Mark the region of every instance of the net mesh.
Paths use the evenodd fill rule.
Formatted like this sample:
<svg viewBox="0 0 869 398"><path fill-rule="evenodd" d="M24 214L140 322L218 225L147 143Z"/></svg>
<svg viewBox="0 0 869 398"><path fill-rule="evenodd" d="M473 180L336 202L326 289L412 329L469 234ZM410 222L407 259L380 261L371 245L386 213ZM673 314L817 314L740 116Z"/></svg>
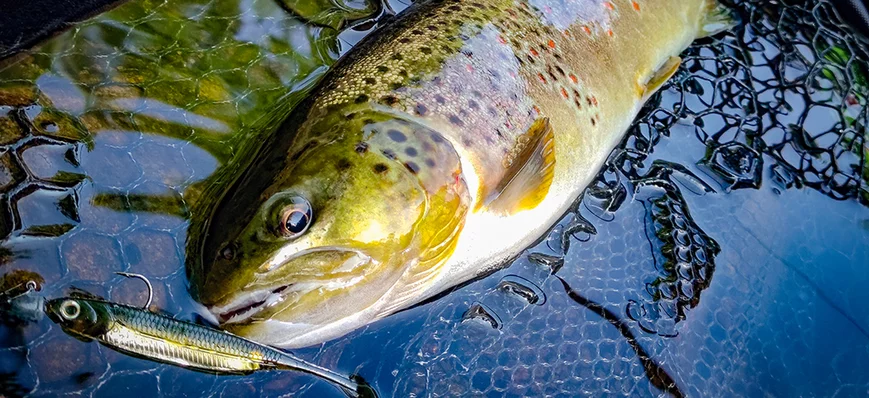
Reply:
<svg viewBox="0 0 869 398"><path fill-rule="evenodd" d="M865 235L825 225L823 220L852 218L869 204L867 127L867 46L842 21L829 1L749 1L730 4L743 23L735 30L699 41L684 53L680 71L647 106L574 211L566 216L545 240L507 268L431 303L396 315L339 340L298 353L326 367L359 371L385 396L656 395L848 395L867 390L867 311L858 305L868 299L859 265L869 257ZM129 270L147 275L155 285L155 307L185 316L192 314L182 267L185 215L199 185L251 135L261 113L283 114L339 55L403 5L397 2L373 9L379 18L358 21L339 35L326 26L305 24L271 1L132 3L73 28L0 72L0 190L2 197L3 272L36 271L45 278L46 294L57 295L69 284L127 303L145 301L137 284L110 279L112 271ZM140 394L282 395L292 391L316 396L335 393L325 384L300 375L254 375L251 379L219 378L128 358L93 344L81 344L46 323L25 325L5 319L0 359L3 395L53 395L75 391L104 396L133 390ZM768 239L786 229L805 244L777 243ZM816 261L843 252L834 270ZM789 198L786 207L769 209L772 198ZM825 214L811 217L813 206L825 206ZM834 273L853 276L845 281L833 278ZM821 238L831 252L817 248ZM326 13L328 23L342 20Z"/></svg>

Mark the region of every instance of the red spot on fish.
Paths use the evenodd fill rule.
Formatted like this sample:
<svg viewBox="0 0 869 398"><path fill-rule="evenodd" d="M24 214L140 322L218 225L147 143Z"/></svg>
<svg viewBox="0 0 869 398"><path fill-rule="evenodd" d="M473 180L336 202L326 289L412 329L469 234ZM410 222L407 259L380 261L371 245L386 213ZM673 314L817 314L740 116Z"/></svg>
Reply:
<svg viewBox="0 0 869 398"><path fill-rule="evenodd" d="M610 1L609 3L608 1L603 3L604 7L611 11L614 10L614 6Z"/></svg>
<svg viewBox="0 0 869 398"><path fill-rule="evenodd" d="M471 64L467 64L466 67L466 68L469 73L473 73L474 72L474 68Z"/></svg>
<svg viewBox="0 0 869 398"><path fill-rule="evenodd" d="M537 105L533 105L533 109L536 114L540 114L541 113L540 109Z"/></svg>
<svg viewBox="0 0 869 398"><path fill-rule="evenodd" d="M595 96L593 96L591 97L593 105L596 106L598 105L598 102Z"/></svg>
<svg viewBox="0 0 869 398"><path fill-rule="evenodd" d="M544 12L547 14L551 14L552 12L552 11L551 7L547 6L545 7L544 8Z"/></svg>
<svg viewBox="0 0 869 398"><path fill-rule="evenodd" d="M498 41L502 44L507 44L507 41L503 36L499 35L498 37Z"/></svg>
<svg viewBox="0 0 869 398"><path fill-rule="evenodd" d="M574 84L578 84L578 80L577 76L571 73L569 76L569 77Z"/></svg>
<svg viewBox="0 0 869 398"><path fill-rule="evenodd" d="M530 54L536 57L537 56L540 54L533 48L530 49Z"/></svg>
<svg viewBox="0 0 869 398"><path fill-rule="evenodd" d="M615 33L611 30L613 29L609 29L607 32L608 35L612 37L614 34Z"/></svg>
<svg viewBox="0 0 869 398"><path fill-rule="evenodd" d="M556 48L556 43L552 40L550 39L548 42L548 46L553 49Z"/></svg>
<svg viewBox="0 0 869 398"><path fill-rule="evenodd" d="M543 84L547 83L547 81L543 74L542 73L538 73L538 78Z"/></svg>
<svg viewBox="0 0 869 398"><path fill-rule="evenodd" d="M562 95L565 99L569 98L569 94L567 90L566 89L562 87L561 89L561 93Z"/></svg>
<svg viewBox="0 0 869 398"><path fill-rule="evenodd" d="M510 129L514 128L513 127L512 123L508 120L504 124L506 128Z"/></svg>
<svg viewBox="0 0 869 398"><path fill-rule="evenodd" d="M583 29L585 33L590 35L592 33L590 28L586 26L583 26L582 29Z"/></svg>
<svg viewBox="0 0 869 398"><path fill-rule="evenodd" d="M563 33L564 35L569 37L570 35L571 37L571 34L569 30L564 30Z"/></svg>
<svg viewBox="0 0 869 398"><path fill-rule="evenodd" d="M635 11L640 11L640 5L636 1L632 1L631 4Z"/></svg>

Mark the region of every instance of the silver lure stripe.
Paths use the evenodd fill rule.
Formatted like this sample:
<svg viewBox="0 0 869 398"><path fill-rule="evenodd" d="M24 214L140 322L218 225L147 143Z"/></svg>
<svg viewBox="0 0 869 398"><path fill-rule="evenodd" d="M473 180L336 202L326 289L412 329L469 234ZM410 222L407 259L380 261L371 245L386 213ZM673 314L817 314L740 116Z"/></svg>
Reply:
<svg viewBox="0 0 869 398"><path fill-rule="evenodd" d="M316 375L351 391L356 391L358 387L349 377L336 373L328 369L306 362L291 355L268 346L262 345L226 332L171 318L133 307L101 301L77 299L83 301L94 307L102 307L112 318L107 332L100 336L89 336L114 349L156 360L199 370L223 373L248 373L261 369L273 369L296 370Z"/></svg>

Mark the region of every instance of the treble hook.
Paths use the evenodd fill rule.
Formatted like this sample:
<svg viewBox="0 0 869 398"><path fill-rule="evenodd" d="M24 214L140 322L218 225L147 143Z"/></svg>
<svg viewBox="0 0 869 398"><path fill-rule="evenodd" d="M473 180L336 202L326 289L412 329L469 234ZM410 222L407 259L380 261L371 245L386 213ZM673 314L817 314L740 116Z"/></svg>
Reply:
<svg viewBox="0 0 869 398"><path fill-rule="evenodd" d="M148 290L148 298L146 304L142 308L147 310L150 306L153 296L153 289L152 285L148 279L148 278L141 274L124 272L116 272L116 274L126 277L131 278L136 278L140 279L146 283Z"/></svg>

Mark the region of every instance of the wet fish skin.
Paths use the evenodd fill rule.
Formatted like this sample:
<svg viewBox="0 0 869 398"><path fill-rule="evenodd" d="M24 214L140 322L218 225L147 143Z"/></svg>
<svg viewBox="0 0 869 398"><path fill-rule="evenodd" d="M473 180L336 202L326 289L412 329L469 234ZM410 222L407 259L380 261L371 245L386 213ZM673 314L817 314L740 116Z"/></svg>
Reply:
<svg viewBox="0 0 869 398"><path fill-rule="evenodd" d="M646 100L678 66L677 55L701 34L705 16L714 4L708 0L442 1L416 3L391 25L369 37L340 61L305 103L299 105L238 178L217 194L206 218L193 221L188 236L188 270L193 294L227 330L281 347L305 346L328 340L414 304L498 267L535 241L563 215L594 176ZM303 200L310 215L300 233L287 234L283 224Z"/></svg>
<svg viewBox="0 0 869 398"><path fill-rule="evenodd" d="M359 391L359 386L350 378L296 358L287 353L233 335L226 332L171 318L142 309L99 300L67 297L46 301L45 311L50 319L61 326L66 333L85 341L95 340L113 349L136 356L200 371L224 374L248 374L258 370L298 370L324 378L351 392Z"/></svg>

